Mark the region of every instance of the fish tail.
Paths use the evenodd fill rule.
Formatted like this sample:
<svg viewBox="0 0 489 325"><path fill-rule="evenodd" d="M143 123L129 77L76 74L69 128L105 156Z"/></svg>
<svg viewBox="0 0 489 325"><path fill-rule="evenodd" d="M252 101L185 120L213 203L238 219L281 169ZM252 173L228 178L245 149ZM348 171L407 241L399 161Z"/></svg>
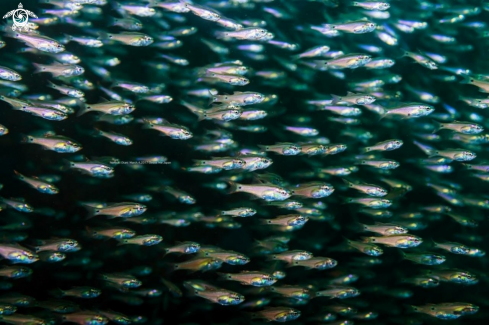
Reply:
<svg viewBox="0 0 489 325"><path fill-rule="evenodd" d="M299 54L291 56L291 59L295 61L299 60L300 58L301 60L301 56L302 55Z"/></svg>
<svg viewBox="0 0 489 325"><path fill-rule="evenodd" d="M100 214L100 209L87 205L83 205L85 209L87 209L88 214L86 218L86 219L90 219Z"/></svg>
<svg viewBox="0 0 489 325"><path fill-rule="evenodd" d="M101 136L103 132L103 131L97 128L94 128L94 132L93 130L92 135L96 137L97 136Z"/></svg>
<svg viewBox="0 0 489 325"><path fill-rule="evenodd" d="M30 135L20 135L22 136L21 141L21 143L32 143L34 141L34 137Z"/></svg>
<svg viewBox="0 0 489 325"><path fill-rule="evenodd" d="M89 226L86 226L85 228L88 234L91 235L95 232L91 230Z"/></svg>
<svg viewBox="0 0 489 325"><path fill-rule="evenodd" d="M388 110L384 110L381 114L380 112L380 116L378 120L379 121L383 119L387 116L389 112Z"/></svg>
<svg viewBox="0 0 489 325"><path fill-rule="evenodd" d="M105 32L103 32L102 31L98 33L99 37L97 38L100 40L108 40L113 39L113 35Z"/></svg>
<svg viewBox="0 0 489 325"><path fill-rule="evenodd" d="M217 102L218 102L218 98L217 96L212 94L211 90L208 89L209 96L209 100L208 105L209 107L212 103Z"/></svg>
<svg viewBox="0 0 489 325"><path fill-rule="evenodd" d="M341 101L341 97L336 95L332 95L334 94L330 95L332 96L332 104L335 105L339 102Z"/></svg>
<svg viewBox="0 0 489 325"><path fill-rule="evenodd" d="M402 250L398 250L403 260L407 260L408 258L407 259L407 254Z"/></svg>
<svg viewBox="0 0 489 325"><path fill-rule="evenodd" d="M406 57L409 57L410 55L408 50L404 48L403 50L401 47L400 51L401 49L402 55L396 58L399 59Z"/></svg>
<svg viewBox="0 0 489 325"><path fill-rule="evenodd" d="M58 298L61 298L65 296L65 292L62 290L58 288L52 290L50 290L49 293L54 296Z"/></svg>
<svg viewBox="0 0 489 325"><path fill-rule="evenodd" d="M322 23L321 28L325 30L330 30L334 29L334 25L332 24L323 24Z"/></svg>
<svg viewBox="0 0 489 325"><path fill-rule="evenodd" d="M470 76L464 74L460 76L464 77L462 78L464 79L460 82L463 84L472 84L474 82L474 78Z"/></svg>
<svg viewBox="0 0 489 325"><path fill-rule="evenodd" d="M86 105L87 104L82 104L80 108L77 113L77 117L78 117L88 112L89 110L90 112L90 106Z"/></svg>
<svg viewBox="0 0 489 325"><path fill-rule="evenodd" d="M347 186L348 184L348 187L352 188L354 184L346 179L344 178L342 178L342 180Z"/></svg>
<svg viewBox="0 0 489 325"><path fill-rule="evenodd" d="M437 121L432 119L432 122L435 126L435 128L432 133L436 133L443 128L443 124Z"/></svg>
<svg viewBox="0 0 489 325"><path fill-rule="evenodd" d="M342 202L340 203L343 204L348 204L353 202L352 200L354 199L347 197L341 197Z"/></svg>
<svg viewBox="0 0 489 325"><path fill-rule="evenodd" d="M435 150L428 149L426 152L430 158L433 157L438 156L438 152L439 151Z"/></svg>
<svg viewBox="0 0 489 325"><path fill-rule="evenodd" d="M118 19L114 17L109 17L109 23L108 21L109 26L115 26L119 20L120 19ZM151 2L150 0L150 4L151 6Z"/></svg>
<svg viewBox="0 0 489 325"><path fill-rule="evenodd" d="M21 180L24 180L25 179L24 175L20 174L18 171L14 170L14 172L17 178Z"/></svg>
<svg viewBox="0 0 489 325"><path fill-rule="evenodd" d="M352 226L352 230L359 232L369 231L368 230L368 226L359 222L357 222Z"/></svg>
<svg viewBox="0 0 489 325"><path fill-rule="evenodd" d="M66 159L63 159L63 164L62 169L65 170L75 167L75 163Z"/></svg>
<svg viewBox="0 0 489 325"><path fill-rule="evenodd" d="M229 186L229 190L228 188L229 193L243 192L241 190L242 186L241 184L230 181L228 182Z"/></svg>
<svg viewBox="0 0 489 325"><path fill-rule="evenodd" d="M48 81L48 85L50 88L57 89L58 88L56 84L55 84L49 80Z"/></svg>
<svg viewBox="0 0 489 325"><path fill-rule="evenodd" d="M119 246L120 246L128 244L127 240L125 239L123 240L119 240L118 244L116 245ZM86 217L88 218L86 219L90 218L92 217ZM91 216L93 217L94 216L96 215Z"/></svg>
<svg viewBox="0 0 489 325"><path fill-rule="evenodd" d="M153 129L154 125L155 124L149 123L144 123L142 127L144 129Z"/></svg>
<svg viewBox="0 0 489 325"><path fill-rule="evenodd" d="M419 310L418 312L419 308L413 305L409 305L405 304L404 306L405 306L408 312L413 313L419 312Z"/></svg>
<svg viewBox="0 0 489 325"><path fill-rule="evenodd" d="M272 220L268 219L258 219L258 223L262 225L269 224L273 224Z"/></svg>
<svg viewBox="0 0 489 325"><path fill-rule="evenodd" d="M363 153L367 153L371 151L373 149L370 147L366 147L362 149L362 151Z"/></svg>
<svg viewBox="0 0 489 325"><path fill-rule="evenodd" d="M45 69L43 65L41 64L35 63L31 63L34 65L35 69L36 70L32 73L40 73L45 71Z"/></svg>
<svg viewBox="0 0 489 325"><path fill-rule="evenodd" d="M215 37L218 39L223 39L228 37L229 33L229 32L228 32L219 31L215 32Z"/></svg>
<svg viewBox="0 0 489 325"><path fill-rule="evenodd" d="M170 252L170 248L166 247L168 248L164 248L163 251L163 257L166 257Z"/></svg>
<svg viewBox="0 0 489 325"><path fill-rule="evenodd" d="M432 244L434 248L438 248L439 246L439 244L435 242L435 241L431 239Z"/></svg>
<svg viewBox="0 0 489 325"><path fill-rule="evenodd" d="M180 263L167 263L168 266L167 271L170 274L178 270L181 270L182 269L179 264Z"/></svg>
<svg viewBox="0 0 489 325"><path fill-rule="evenodd" d="M231 278L231 274L225 273L223 273L217 272L217 276L218 275L220 279L226 280L230 280Z"/></svg>
<svg viewBox="0 0 489 325"><path fill-rule="evenodd" d="M197 110L193 112L196 116L197 114L198 120L199 122L204 120L207 119L207 114L203 111L197 111Z"/></svg>

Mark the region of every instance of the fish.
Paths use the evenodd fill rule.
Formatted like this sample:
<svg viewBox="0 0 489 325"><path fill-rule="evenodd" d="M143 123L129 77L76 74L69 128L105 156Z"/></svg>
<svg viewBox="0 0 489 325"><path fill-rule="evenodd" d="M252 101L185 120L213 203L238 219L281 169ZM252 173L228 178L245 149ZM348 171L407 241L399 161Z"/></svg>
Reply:
<svg viewBox="0 0 489 325"><path fill-rule="evenodd" d="M223 279L237 281L244 285L249 285L258 287L269 286L273 285L277 280L276 278L269 274L261 272L251 271L247 271L235 274L225 273L217 273Z"/></svg>
<svg viewBox="0 0 489 325"><path fill-rule="evenodd" d="M250 314L251 319L264 319L267 321L272 321L281 322L292 321L297 319L301 316L301 312L296 309L284 307L269 307L260 311L254 312Z"/></svg>
<svg viewBox="0 0 489 325"><path fill-rule="evenodd" d="M146 206L139 203L121 202L122 203L117 203L109 205L102 207L96 207L88 205L84 205L89 212L89 216L91 217L103 215L108 216L112 218L127 218L141 215L147 210Z"/></svg>
<svg viewBox="0 0 489 325"><path fill-rule="evenodd" d="M59 189L55 186L54 185L39 179L38 177L27 177L14 170L14 172L17 178L31 186L33 188L42 193L49 194L57 194L59 193Z"/></svg>

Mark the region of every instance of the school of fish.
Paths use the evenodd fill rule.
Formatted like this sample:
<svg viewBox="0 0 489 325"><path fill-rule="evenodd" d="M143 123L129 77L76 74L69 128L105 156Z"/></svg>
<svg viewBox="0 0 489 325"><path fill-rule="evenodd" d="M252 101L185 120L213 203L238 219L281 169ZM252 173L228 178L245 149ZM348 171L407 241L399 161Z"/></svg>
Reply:
<svg viewBox="0 0 489 325"><path fill-rule="evenodd" d="M0 219L0 323L19 325L39 325L71 323L82 325L125 324L242 324L276 322L343 325L360 324L488 324L489 316L488 236L489 128L485 109L489 107L489 1L471 0L194 0L116 2L112 0L40 0L23 4L31 13L25 28L11 27L20 10L5 15L0 35ZM5 11L23 8L22 4L6 1Z"/></svg>

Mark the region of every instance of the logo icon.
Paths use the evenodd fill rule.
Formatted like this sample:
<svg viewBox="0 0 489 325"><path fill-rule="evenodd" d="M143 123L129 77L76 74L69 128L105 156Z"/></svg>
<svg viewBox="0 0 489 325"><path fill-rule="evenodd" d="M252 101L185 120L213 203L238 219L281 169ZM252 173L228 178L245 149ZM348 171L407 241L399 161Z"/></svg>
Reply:
<svg viewBox="0 0 489 325"><path fill-rule="evenodd" d="M7 14L3 16L3 19L7 18L11 16L13 20L12 31L21 30L28 32L29 31L28 24L28 17L30 16L36 18L38 18L34 13L28 10L23 9L23 5L19 2L18 8L7 13Z"/></svg>

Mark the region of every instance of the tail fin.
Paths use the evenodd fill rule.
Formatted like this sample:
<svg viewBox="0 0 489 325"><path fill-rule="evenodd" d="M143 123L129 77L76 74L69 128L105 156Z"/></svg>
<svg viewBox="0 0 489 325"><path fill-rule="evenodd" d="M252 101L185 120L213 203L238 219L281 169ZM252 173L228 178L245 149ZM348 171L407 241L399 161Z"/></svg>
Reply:
<svg viewBox="0 0 489 325"><path fill-rule="evenodd" d="M128 243L127 239L122 239L124 240L119 240L117 246L120 246L128 244Z"/></svg>
<svg viewBox="0 0 489 325"><path fill-rule="evenodd" d="M463 84L473 84L475 81L474 77L472 77L464 74L460 76L464 77L462 78L464 79L460 82Z"/></svg>
<svg viewBox="0 0 489 325"><path fill-rule="evenodd" d="M118 18L113 17L109 17L109 26L115 26L116 24L119 20Z"/></svg>
<svg viewBox="0 0 489 325"><path fill-rule="evenodd" d="M198 120L199 122L204 120L207 119L207 113L204 111L195 111L193 112L196 116L197 114Z"/></svg>
<svg viewBox="0 0 489 325"><path fill-rule="evenodd" d="M55 89L58 89L58 86L49 80L47 80L48 82L48 87Z"/></svg>
<svg viewBox="0 0 489 325"><path fill-rule="evenodd" d="M331 30L335 28L333 24L322 24L321 27L324 30L329 30L327 31Z"/></svg>
<svg viewBox="0 0 489 325"><path fill-rule="evenodd" d="M224 280L230 280L231 278L231 274L225 273L223 273L217 272L217 274L219 277L219 279Z"/></svg>
<svg viewBox="0 0 489 325"><path fill-rule="evenodd" d="M22 135L21 143L33 143L34 141L34 137L30 135Z"/></svg>
<svg viewBox="0 0 489 325"><path fill-rule="evenodd" d="M215 33L215 37L218 39L224 39L228 37L229 37L229 32L226 32L218 31L216 32Z"/></svg>
<svg viewBox="0 0 489 325"><path fill-rule="evenodd" d="M371 151L373 149L370 147L366 147L362 149L362 151L363 153L367 153Z"/></svg>
<svg viewBox="0 0 489 325"><path fill-rule="evenodd" d="M91 135L95 137L101 136L103 133L103 131L97 128L94 128L94 129Z"/></svg>
<svg viewBox="0 0 489 325"><path fill-rule="evenodd" d="M415 313L419 312L419 308L417 306L409 305L404 305L406 308L408 313Z"/></svg>
<svg viewBox="0 0 489 325"><path fill-rule="evenodd" d="M296 61L300 59L301 59L301 55L299 54L291 56L291 60Z"/></svg>
<svg viewBox="0 0 489 325"><path fill-rule="evenodd" d="M14 170L14 172L17 178L21 180L24 180L25 179L24 175L20 174L18 171Z"/></svg>
<svg viewBox="0 0 489 325"><path fill-rule="evenodd" d="M81 106L79 110L78 111L76 116L78 117L90 111L91 109L91 107L82 102L80 102L80 106Z"/></svg>
<svg viewBox="0 0 489 325"><path fill-rule="evenodd" d="M438 132L439 130L443 129L444 125L441 123L435 120L432 120L432 121L435 126L435 128L432 133L433 133L433 134Z"/></svg>
<svg viewBox="0 0 489 325"><path fill-rule="evenodd" d="M209 99L208 106L209 106L213 103L218 101L218 98L214 95L212 94L211 90L208 90L209 95Z"/></svg>
<svg viewBox="0 0 489 325"><path fill-rule="evenodd" d="M354 224L352 228L354 228L352 229L359 232L363 232L368 231L368 226L364 224L358 222Z"/></svg>
<svg viewBox="0 0 489 325"><path fill-rule="evenodd" d="M99 35L98 39L101 40L108 40L113 39L113 35L105 32L100 32L98 33Z"/></svg>
<svg viewBox="0 0 489 325"><path fill-rule="evenodd" d="M66 159L63 159L63 163L62 170L67 170L74 167L75 165L75 163Z"/></svg>
<svg viewBox="0 0 489 325"><path fill-rule="evenodd" d="M336 105L339 101L340 103L342 99L340 96L335 95L331 95L332 97L332 105Z"/></svg>
<svg viewBox="0 0 489 325"><path fill-rule="evenodd" d="M65 295L64 291L58 288L51 290L48 292L53 296L59 298L61 298L65 296Z"/></svg>
<svg viewBox="0 0 489 325"><path fill-rule="evenodd" d="M100 212L101 212L99 208L94 207L84 204L83 207L88 210L88 214L86 218L86 219L90 219L100 214Z"/></svg>
<svg viewBox="0 0 489 325"><path fill-rule="evenodd" d="M372 243L372 241L371 237L361 237L361 241L364 243Z"/></svg>
<svg viewBox="0 0 489 325"><path fill-rule="evenodd" d="M433 244L433 248L438 248L439 246L440 245L433 240L431 240L432 244Z"/></svg>
<svg viewBox="0 0 489 325"><path fill-rule="evenodd" d="M400 253L403 260L407 260L407 255L402 249L397 251L401 252Z"/></svg>
<svg viewBox="0 0 489 325"><path fill-rule="evenodd" d="M431 157L429 158L433 157L438 156L438 151L436 150L427 150L428 157Z"/></svg>
<svg viewBox="0 0 489 325"><path fill-rule="evenodd" d="M228 181L229 187L228 192L231 193L241 192L241 184L230 181Z"/></svg>
<svg viewBox="0 0 489 325"><path fill-rule="evenodd" d="M342 202L341 203L341 204L345 204L352 203L353 202L353 198L347 197L341 197Z"/></svg>
<svg viewBox="0 0 489 325"><path fill-rule="evenodd" d="M46 71L46 69L44 65L36 63L32 63L34 66L35 67L35 71L32 73L40 73Z"/></svg>

